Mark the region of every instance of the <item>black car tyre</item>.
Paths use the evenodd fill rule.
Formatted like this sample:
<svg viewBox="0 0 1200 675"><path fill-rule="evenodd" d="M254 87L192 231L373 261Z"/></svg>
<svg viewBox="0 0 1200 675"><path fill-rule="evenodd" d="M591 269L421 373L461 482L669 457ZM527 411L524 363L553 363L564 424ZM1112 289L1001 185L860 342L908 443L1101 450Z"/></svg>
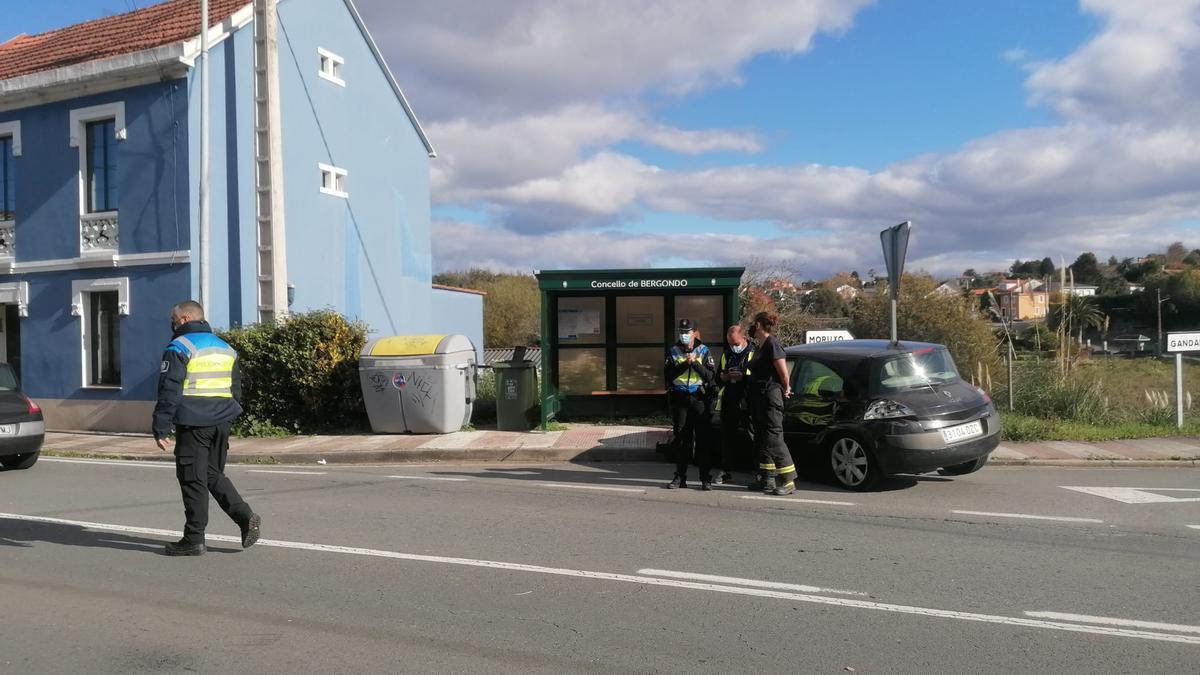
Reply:
<svg viewBox="0 0 1200 675"><path fill-rule="evenodd" d="M40 450L34 452L14 455L0 456L0 464L7 469L16 470L27 469L33 466L39 458Z"/></svg>
<svg viewBox="0 0 1200 675"><path fill-rule="evenodd" d="M945 476L959 476L969 474L977 471L985 465L988 459L987 455L974 460L956 465L939 468L938 473Z"/></svg>
<svg viewBox="0 0 1200 675"><path fill-rule="evenodd" d="M857 438L850 435L839 435L830 442L829 462L834 478L838 484L847 489L857 491L868 491L877 486L882 477L878 463L872 451Z"/></svg>

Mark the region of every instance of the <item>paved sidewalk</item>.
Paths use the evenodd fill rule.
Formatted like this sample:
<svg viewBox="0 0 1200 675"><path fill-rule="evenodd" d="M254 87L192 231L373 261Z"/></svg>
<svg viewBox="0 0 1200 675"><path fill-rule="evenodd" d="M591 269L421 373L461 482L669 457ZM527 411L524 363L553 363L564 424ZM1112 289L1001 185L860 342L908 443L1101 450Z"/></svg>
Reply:
<svg viewBox="0 0 1200 675"><path fill-rule="evenodd" d="M656 445L668 441L668 428L572 424L562 431L503 432L485 430L438 435L355 435L233 439L230 461L254 463L406 463L502 461L531 463L609 461L661 461ZM1145 465L1200 466L1200 438L1182 437L1089 443L1064 442L1004 443L992 454L990 464L1070 465ZM170 453L158 451L152 439L145 435L47 432L45 454L149 460L169 460Z"/></svg>

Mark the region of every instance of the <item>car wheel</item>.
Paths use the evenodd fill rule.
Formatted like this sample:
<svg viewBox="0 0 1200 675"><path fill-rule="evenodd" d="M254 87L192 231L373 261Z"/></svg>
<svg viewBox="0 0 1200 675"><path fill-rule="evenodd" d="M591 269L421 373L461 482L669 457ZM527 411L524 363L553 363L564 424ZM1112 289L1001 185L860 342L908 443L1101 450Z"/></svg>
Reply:
<svg viewBox="0 0 1200 675"><path fill-rule="evenodd" d="M28 469L35 464L40 454L40 450L35 452L5 456L0 456L0 464L7 469L14 470Z"/></svg>
<svg viewBox="0 0 1200 675"><path fill-rule="evenodd" d="M830 448L830 464L835 480L844 488L857 491L866 491L874 488L882 477L878 464L871 450L853 436L837 436L832 442Z"/></svg>
<svg viewBox="0 0 1200 675"><path fill-rule="evenodd" d="M969 474L977 471L985 465L988 459L986 455L975 460L955 465L939 468L938 473L945 476L959 476Z"/></svg>

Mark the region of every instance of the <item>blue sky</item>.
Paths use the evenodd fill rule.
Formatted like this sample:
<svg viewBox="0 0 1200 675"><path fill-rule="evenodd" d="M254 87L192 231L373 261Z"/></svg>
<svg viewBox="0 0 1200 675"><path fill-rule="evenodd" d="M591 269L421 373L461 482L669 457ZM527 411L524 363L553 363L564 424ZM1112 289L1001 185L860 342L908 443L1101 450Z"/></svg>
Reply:
<svg viewBox="0 0 1200 675"><path fill-rule="evenodd" d="M508 269L740 263L755 258L787 263L812 277L879 266L877 232L900 219L914 220L912 264L944 276L966 268L1003 268L1014 258L1068 257L1090 248L1102 257L1138 255L1178 239L1200 247L1200 27L1200 0L967 0L716 0L702 5L686 0L579 2L524 0L480 4L477 0L355 0L440 153L432 163L436 269L480 265ZM7 7L1 39L144 6L145 0L60 0Z"/></svg>

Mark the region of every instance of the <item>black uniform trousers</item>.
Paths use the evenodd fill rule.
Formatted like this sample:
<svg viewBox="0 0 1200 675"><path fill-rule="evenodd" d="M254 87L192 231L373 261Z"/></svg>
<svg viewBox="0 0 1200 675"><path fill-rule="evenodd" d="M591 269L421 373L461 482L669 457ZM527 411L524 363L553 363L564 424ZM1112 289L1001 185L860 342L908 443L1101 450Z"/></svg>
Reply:
<svg viewBox="0 0 1200 675"><path fill-rule="evenodd" d="M705 444L710 433L711 407L711 400L701 392L691 393L679 391L670 391L670 399L676 467L675 475L685 479L688 467L694 458L699 468L702 481L709 481L709 450Z"/></svg>
<svg viewBox="0 0 1200 675"><path fill-rule="evenodd" d="M207 524L210 492L224 512L242 528L246 525L253 511L241 497L232 483L224 473L229 447L230 423L217 426L203 427L176 426L176 475L181 489L186 521L183 539L192 544L204 543Z"/></svg>
<svg viewBox="0 0 1200 675"><path fill-rule="evenodd" d="M743 405L745 392L733 392L727 387L721 399L719 416L720 420L720 452L714 452L713 461L719 470L726 472L745 466L753 453L750 452L754 437L748 412ZM753 458L757 464L757 455Z"/></svg>
<svg viewBox="0 0 1200 675"><path fill-rule="evenodd" d="M783 387L773 380L768 382L752 383L749 387L749 399L754 423L755 445L759 461L760 474L767 476L774 475L781 484L793 481L797 476L792 458L785 440L783 428L784 406Z"/></svg>

